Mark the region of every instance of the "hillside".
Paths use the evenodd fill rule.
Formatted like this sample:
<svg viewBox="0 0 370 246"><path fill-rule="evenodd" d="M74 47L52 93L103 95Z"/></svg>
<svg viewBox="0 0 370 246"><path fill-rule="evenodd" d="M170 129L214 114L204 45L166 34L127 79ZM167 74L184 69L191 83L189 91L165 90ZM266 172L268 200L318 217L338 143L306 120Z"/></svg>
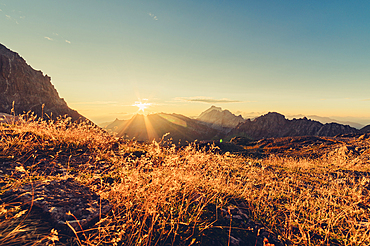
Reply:
<svg viewBox="0 0 370 246"><path fill-rule="evenodd" d="M360 131L363 133L370 133L370 125L366 125L368 126L364 126L363 129L362 127Z"/></svg>
<svg viewBox="0 0 370 246"><path fill-rule="evenodd" d="M8 49L4 45L0 44L0 113L17 114L15 115L26 113L30 111L41 117L43 114L54 117L67 115L74 120L86 119L76 111L69 108L64 99L60 98L57 91L51 83L51 78L40 71L34 70L31 66L27 64L25 60L16 53ZM14 113L12 111L14 101Z"/></svg>

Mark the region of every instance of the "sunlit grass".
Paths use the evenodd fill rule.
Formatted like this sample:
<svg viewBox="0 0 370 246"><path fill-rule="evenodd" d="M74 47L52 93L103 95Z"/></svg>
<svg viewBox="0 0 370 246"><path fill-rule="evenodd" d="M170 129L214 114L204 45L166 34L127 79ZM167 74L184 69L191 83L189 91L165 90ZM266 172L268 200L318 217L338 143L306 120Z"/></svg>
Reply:
<svg viewBox="0 0 370 246"><path fill-rule="evenodd" d="M215 241L228 246L230 231L237 231L238 225L228 219L222 211L231 205L237 206L243 203L247 209L249 217L277 235L286 245L370 245L370 205L368 197L370 190L370 178L364 173L354 173L346 170L350 169L363 171L367 169L365 164L357 165L356 161L338 154L315 160L272 157L264 159L250 159L228 153L222 154L212 150L199 150L194 144L178 150L175 146L163 147L161 143L142 144L117 138L85 122L75 124L66 119L53 122L39 121L32 117L23 116L17 123L0 125L0 178L0 195L13 188L35 180L60 178L64 175L71 176L104 198L108 199L113 206L111 212L101 216L100 220L87 231L66 236L57 231L38 214L38 210L31 205L0 201L0 245L44 245L46 241L51 244L115 245L211 245ZM56 174L47 169L52 169L57 165L62 165L68 172ZM240 230L240 235L253 238L257 231ZM50 166L40 166L39 159L50 161ZM18 170L8 170L9 163L15 163Z"/></svg>

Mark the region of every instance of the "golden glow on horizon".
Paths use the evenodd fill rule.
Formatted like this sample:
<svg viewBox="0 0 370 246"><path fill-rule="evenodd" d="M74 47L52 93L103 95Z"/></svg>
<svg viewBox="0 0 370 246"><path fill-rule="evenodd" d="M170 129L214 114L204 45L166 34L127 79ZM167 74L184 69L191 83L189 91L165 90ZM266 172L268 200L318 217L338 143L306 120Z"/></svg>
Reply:
<svg viewBox="0 0 370 246"><path fill-rule="evenodd" d="M153 104L151 103L144 102L144 103L140 101L136 101L132 106L135 106L139 108L138 112L139 111L140 112L141 110L144 114L144 110ZM148 99L143 99L146 100Z"/></svg>

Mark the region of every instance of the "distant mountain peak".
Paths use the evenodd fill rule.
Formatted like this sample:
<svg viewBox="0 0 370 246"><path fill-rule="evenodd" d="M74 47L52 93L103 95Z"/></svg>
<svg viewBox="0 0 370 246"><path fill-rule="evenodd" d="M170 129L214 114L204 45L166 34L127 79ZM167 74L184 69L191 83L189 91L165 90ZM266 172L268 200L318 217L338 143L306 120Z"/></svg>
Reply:
<svg viewBox="0 0 370 246"><path fill-rule="evenodd" d="M201 113L197 119L203 122L208 124L210 126L215 129L226 131L226 132L230 130L229 128L233 128L235 127L240 123L245 121L241 115L237 116L232 113L228 110L222 110L222 108L221 107L211 106L210 108L205 111Z"/></svg>
<svg viewBox="0 0 370 246"><path fill-rule="evenodd" d="M204 115L212 111L216 111L221 112L223 111L221 107L217 107L213 105L212 106L203 112L197 117L200 118Z"/></svg>
<svg viewBox="0 0 370 246"><path fill-rule="evenodd" d="M222 111L222 109L223 108L212 105L210 108L210 109L215 110Z"/></svg>
<svg viewBox="0 0 370 246"><path fill-rule="evenodd" d="M257 118L265 117L269 118L273 117L280 118L284 118L285 120L285 116L284 115L277 112L268 112L268 113L262 116L261 116Z"/></svg>

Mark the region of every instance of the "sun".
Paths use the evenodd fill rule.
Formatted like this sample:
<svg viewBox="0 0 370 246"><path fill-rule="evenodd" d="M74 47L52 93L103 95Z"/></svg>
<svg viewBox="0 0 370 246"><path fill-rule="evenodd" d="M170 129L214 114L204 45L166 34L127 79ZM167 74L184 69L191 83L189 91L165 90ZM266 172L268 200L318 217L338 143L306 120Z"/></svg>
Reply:
<svg viewBox="0 0 370 246"><path fill-rule="evenodd" d="M138 112L139 111L140 112L141 110L144 114L144 110L150 106L152 104L150 103L144 102L144 103L140 101L135 102L132 106L135 106L139 108Z"/></svg>

